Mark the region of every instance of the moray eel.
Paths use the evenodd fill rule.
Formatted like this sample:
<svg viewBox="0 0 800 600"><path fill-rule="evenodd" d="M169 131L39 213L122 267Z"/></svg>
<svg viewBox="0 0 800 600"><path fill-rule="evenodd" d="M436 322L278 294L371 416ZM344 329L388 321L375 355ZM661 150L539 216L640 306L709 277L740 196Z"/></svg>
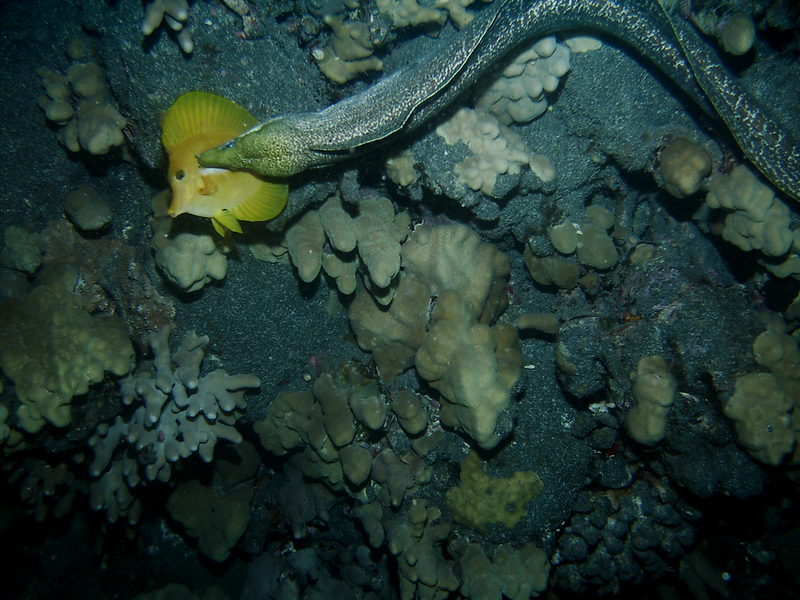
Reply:
<svg viewBox="0 0 800 600"><path fill-rule="evenodd" d="M498 0L498 7L487 10L446 47L438 49L415 64L400 69L361 92L317 112L296 113L272 118L218 147L198 155L202 166L249 170L266 177L286 177L355 155L394 135L412 131L438 113L517 48L536 38L569 29L601 32L622 41L659 68L706 112L719 114L748 159L782 192L800 201L800 147L782 127L746 95L693 29L673 22L657 0Z"/></svg>

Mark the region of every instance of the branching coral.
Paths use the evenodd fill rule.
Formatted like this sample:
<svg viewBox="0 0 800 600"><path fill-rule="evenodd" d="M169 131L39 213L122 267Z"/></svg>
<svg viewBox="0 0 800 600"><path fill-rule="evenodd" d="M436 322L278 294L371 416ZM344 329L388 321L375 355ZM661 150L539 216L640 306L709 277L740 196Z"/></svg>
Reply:
<svg viewBox="0 0 800 600"><path fill-rule="evenodd" d="M800 462L800 452L797 442L800 437L800 350L794 338L774 326L756 337L752 347L756 362L770 371L743 374L736 378L734 393L726 402L723 410L725 415L734 421L739 440L752 456L766 464L779 465L788 454L793 465Z"/></svg>
<svg viewBox="0 0 800 600"><path fill-rule="evenodd" d="M498 545L493 551L491 561L478 543L470 543L459 560L463 578L460 590L462 596L471 600L491 600L501 596L516 600L521 600L536 597L546 590L550 566L547 553L532 543L528 543L517 549L507 544Z"/></svg>
<svg viewBox="0 0 800 600"><path fill-rule="evenodd" d="M633 385L633 393L637 403L628 413L626 417L626 424L631 435L636 441L645 444L653 444L663 439L666 432L667 416L670 407L674 400L677 389L677 383L661 356L655 355L642 357L638 362Z"/></svg>
<svg viewBox="0 0 800 600"><path fill-rule="evenodd" d="M214 561L220 562L226 559L234 546L244 533L250 516L250 504L254 491L252 480L258 467L258 458L253 446L247 442L237 445L231 459L221 458L215 461L211 484L207 486L195 479L182 483L168 498L167 509L172 516L182 524L188 535L197 540L200 551Z"/></svg>
<svg viewBox="0 0 800 600"><path fill-rule="evenodd" d="M156 263L168 280L187 292L194 292L200 290L211 281L224 279L227 272L227 259L217 246L212 235L208 234L195 234L187 232L181 232L161 245L156 251L155 259Z"/></svg>
<svg viewBox="0 0 800 600"><path fill-rule="evenodd" d="M692 195L699 190L704 179L710 174L712 166L711 158L707 150L700 144L685 137L679 136L672 140L659 154L656 174L667 191L676 198L682 198Z"/></svg>
<svg viewBox="0 0 800 600"><path fill-rule="evenodd" d="M31 274L35 273L41 263L41 257L44 247L44 241L41 235L32 233L21 227L12 225L6 228L3 233L3 245L0 254L0 263L9 268Z"/></svg>
<svg viewBox="0 0 800 600"><path fill-rule="evenodd" d="M447 18L447 13L432 7L420 5L417 0L375 0L380 12L385 14L391 18L395 28L399 28L424 24L431 23L443 24Z"/></svg>
<svg viewBox="0 0 800 600"><path fill-rule="evenodd" d="M365 198L357 204L357 213L354 218L343 206L339 198L333 197L323 204L318 211L309 211L286 231L285 241L289 254L301 280L307 283L315 280L321 268L335 281L339 291L345 294L352 294L356 288L356 271L361 264L365 281L374 295L383 303L391 302L395 289L392 284L400 268L400 244L408 235L409 216L405 213L395 214L392 204L387 198L374 196ZM325 248L327 240L330 248Z"/></svg>
<svg viewBox="0 0 800 600"><path fill-rule="evenodd" d="M760 182L748 167L740 165L728 174L718 176L711 181L706 199L707 204L713 208L721 208L727 211L722 231L722 238L745 251L760 250L768 256L783 256L793 245L793 233L790 227L790 211L786 204L776 197L770 187Z"/></svg>
<svg viewBox="0 0 800 600"><path fill-rule="evenodd" d="M325 373L315 381L312 392L281 392L270 405L265 419L256 423L254 427L266 449L277 455L283 455L297 449L303 449L303 470L306 475L324 482L333 491L346 491L360 496L360 488L370 475L378 482L384 484L393 500L399 503L413 479L423 477L415 471L423 470L423 465L414 463L412 475L407 474L407 467L414 462L407 456L400 471L395 467L395 455L381 454L373 459L369 452L359 444L356 435L357 431L377 431L383 428L389 412L389 405L373 381L365 379L348 383ZM426 424L426 413L424 417L420 432Z"/></svg>
<svg viewBox="0 0 800 600"><path fill-rule="evenodd" d="M502 436L497 430L497 418L510 404L510 390L520 374L522 362L516 330L506 323L490 326L476 321L469 311L468 304L453 290L445 290L438 298L429 323L429 332L415 355L415 364L419 375L439 391L446 400L441 409L441 422L465 432L483 448L493 448Z"/></svg>
<svg viewBox="0 0 800 600"><path fill-rule="evenodd" d="M171 464L197 453L205 463L212 460L216 442L221 438L238 444L242 438L234 425L245 405L244 390L260 386L258 378L252 375L230 375L220 368L201 376L201 367L208 338L191 332L185 335L174 352L169 349L170 328L165 328L149 336L154 360L141 363L135 371L121 382L122 403L136 407L129 419L118 417L114 423L101 425L89 442L95 453L90 466L90 475L97 479L90 487L92 508L107 510L110 521L123 514L134 521L137 515L129 490L141 482L140 468L146 480L168 481L172 472Z"/></svg>
<svg viewBox="0 0 800 600"><path fill-rule="evenodd" d="M388 548L393 555L397 556L401 595L402 600L410 600L414 598L431 598L446 597L448 592L455 591L459 584L451 566L438 549L439 544L449 536L451 527L448 522L440 520L441 510L429 504L426 498L414 498L410 504L406 515L388 519L383 525L387 532Z"/></svg>
<svg viewBox="0 0 800 600"><path fill-rule="evenodd" d="M98 195L96 191L88 185L81 185L67 195L64 201L64 210L69 219L82 231L94 231L103 229L111 222L112 212L110 204Z"/></svg>

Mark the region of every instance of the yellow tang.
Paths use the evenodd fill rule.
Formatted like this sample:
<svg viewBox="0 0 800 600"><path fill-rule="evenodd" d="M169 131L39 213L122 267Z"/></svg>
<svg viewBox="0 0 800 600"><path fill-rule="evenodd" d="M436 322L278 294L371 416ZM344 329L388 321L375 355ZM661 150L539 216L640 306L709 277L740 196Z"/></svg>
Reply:
<svg viewBox="0 0 800 600"><path fill-rule="evenodd" d="M184 213L210 218L215 229L220 235L224 235L226 229L241 233L240 221L262 221L272 219L284 209L288 196L288 184L282 180L264 178L248 172L201 167L196 159L197 155L247 131L259 123L248 111L231 101L212 93L192 91L180 96L167 111L162 122L162 142L169 157L168 177L172 193L172 200L168 211L172 218Z"/></svg>

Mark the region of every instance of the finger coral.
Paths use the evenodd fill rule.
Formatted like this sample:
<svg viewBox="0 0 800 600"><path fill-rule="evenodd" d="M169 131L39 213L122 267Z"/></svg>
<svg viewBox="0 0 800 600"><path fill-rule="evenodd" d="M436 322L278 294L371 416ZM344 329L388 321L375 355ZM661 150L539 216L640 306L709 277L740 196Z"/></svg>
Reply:
<svg viewBox="0 0 800 600"><path fill-rule="evenodd" d="M351 325L361 348L372 352L382 379L387 382L414 364L419 375L442 394L441 422L464 432L485 448L493 448L507 431L498 425L498 417L510 405L510 392L520 373L522 362L516 330L508 324L489 325L505 310L507 303L505 287L509 271L508 257L490 245L481 242L480 237L463 226L454 225L434 228L418 228L402 247L402 269L393 301L387 309L382 307L363 289L358 292L350 308Z"/></svg>
<svg viewBox="0 0 800 600"><path fill-rule="evenodd" d="M172 328L166 327L149 336L154 360L141 363L134 372L122 381L120 387L123 404L134 407L132 414L124 418L118 417L114 423L101 425L89 442L95 454L88 471L95 480L90 487L92 508L106 510L111 521L122 515L135 522L137 515L129 490L144 480L168 481L172 472L171 465L196 453L204 462L211 462L217 441L223 439L238 444L242 439L234 424L246 406L244 390L259 387L259 379L252 375L231 375L220 369L200 375L208 338L189 332L183 337L175 350L170 351L169 340Z"/></svg>
<svg viewBox="0 0 800 600"><path fill-rule="evenodd" d="M339 16L327 15L324 20L331 29L333 34L329 44L312 52L312 56L316 61L321 71L327 78L335 83L344 84L364 72L383 69L383 62L378 58L372 55L374 48L380 44L380 40L373 38L370 28L367 23L356 21L345 21Z"/></svg>
<svg viewBox="0 0 800 600"><path fill-rule="evenodd" d="M405 213L395 213L392 203L386 197L370 196L358 202L355 217L346 210L338 197L334 197L325 202L317 211L310 211L287 229L285 240L288 252L301 280L308 283L316 279L321 269L336 282L337 287L342 294L352 294L356 288L356 271L361 265L365 283L377 299L384 304L390 303L396 289L391 285L400 269L400 244L408 235L409 216ZM325 248L326 240L331 248Z"/></svg>
<svg viewBox="0 0 800 600"><path fill-rule="evenodd" d="M191 36L191 30L186 26L189 16L189 8L187 0L155 0L147 6L142 24L142 32L145 36L149 36L160 26L162 22L166 22L170 29L176 32L176 39L182 51L187 54L191 54L194 48L194 43Z"/></svg>
<svg viewBox="0 0 800 600"><path fill-rule="evenodd" d="M46 94L40 97L38 103L44 112L47 120L59 126L58 141L72 152L86 151L94 155L103 155L126 142L122 131L128 122L118 111L101 65L93 63L73 63L64 75L45 67L37 70Z"/></svg>

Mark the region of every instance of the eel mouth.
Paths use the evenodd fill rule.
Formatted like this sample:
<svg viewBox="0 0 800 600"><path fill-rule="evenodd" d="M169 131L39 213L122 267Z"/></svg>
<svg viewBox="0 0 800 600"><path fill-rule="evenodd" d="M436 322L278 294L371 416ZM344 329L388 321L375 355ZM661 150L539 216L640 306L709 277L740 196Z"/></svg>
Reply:
<svg viewBox="0 0 800 600"><path fill-rule="evenodd" d="M218 146L204 151L196 156L198 162L202 167L229 168L233 167L230 160L230 154L229 150L233 147L233 139Z"/></svg>

